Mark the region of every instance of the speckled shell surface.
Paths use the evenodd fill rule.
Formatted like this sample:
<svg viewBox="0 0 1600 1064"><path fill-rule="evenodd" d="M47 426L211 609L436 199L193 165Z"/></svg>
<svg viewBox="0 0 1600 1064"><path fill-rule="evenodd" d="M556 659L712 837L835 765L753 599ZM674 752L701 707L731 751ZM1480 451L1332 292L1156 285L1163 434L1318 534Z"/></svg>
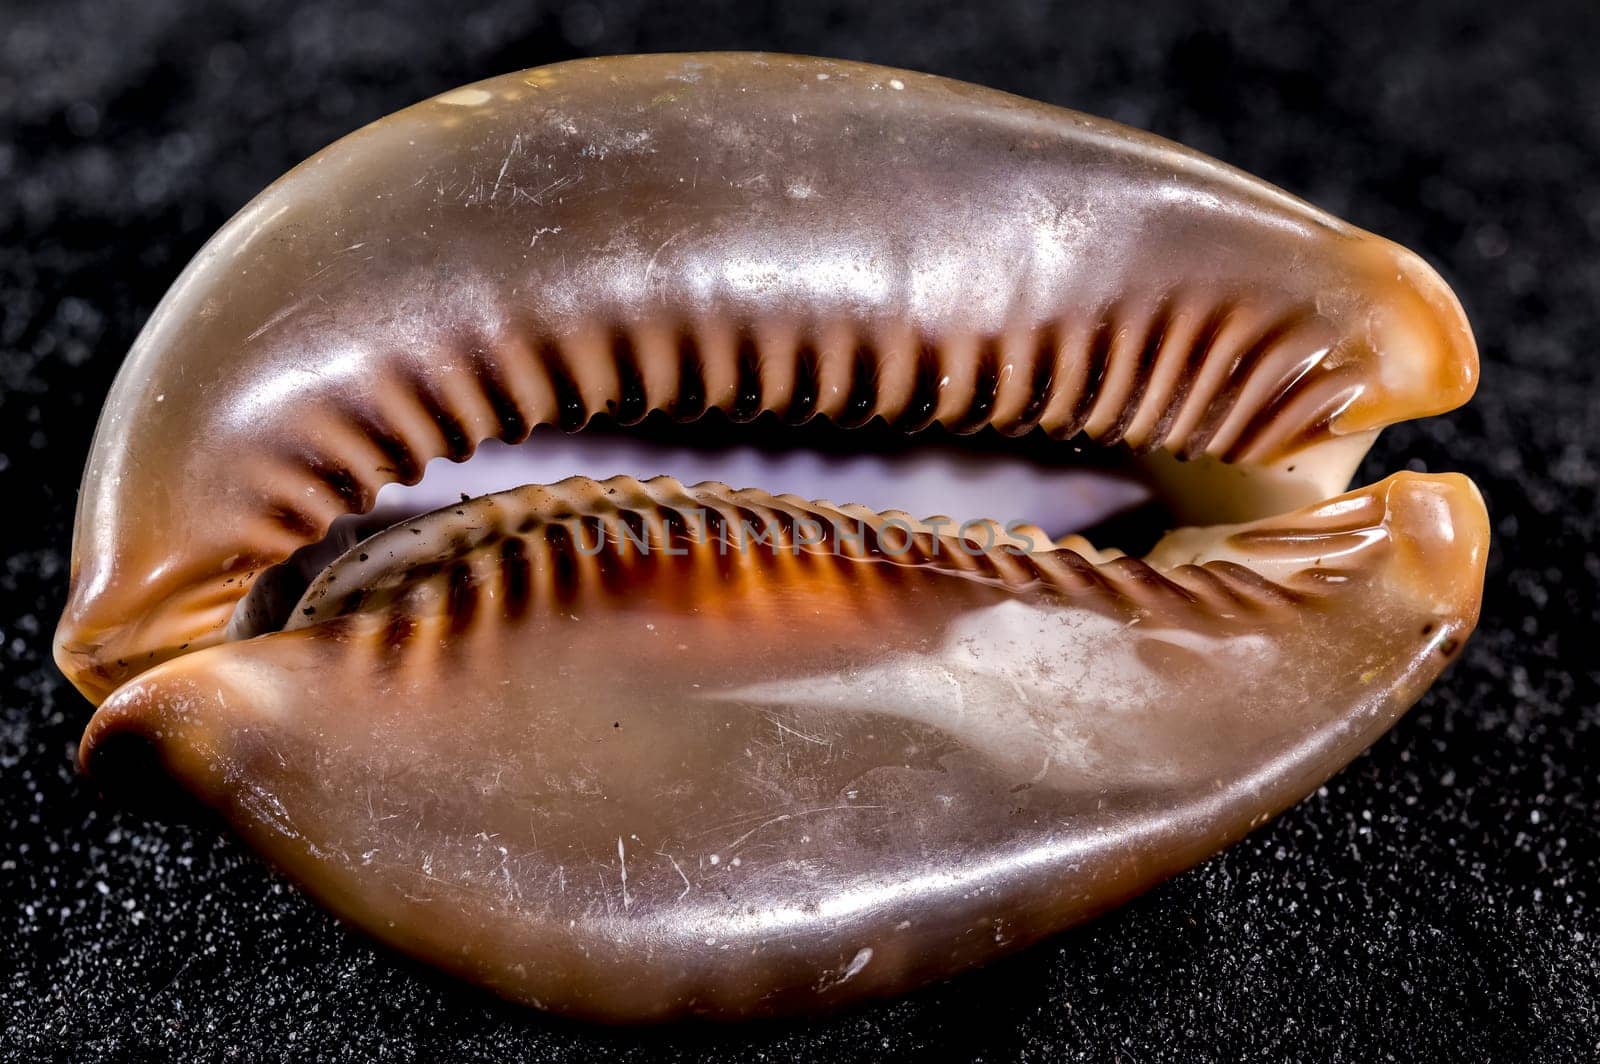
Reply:
<svg viewBox="0 0 1600 1064"><path fill-rule="evenodd" d="M517 999L610 1020L803 1011L915 986L1090 916L1208 855L1316 787L1417 699L1475 624L1488 533L1481 500L1463 477L1408 474L1342 493L1376 430L1463 403L1476 381L1476 349L1457 301L1423 260L1210 159L1116 124L942 79L843 62L734 54L600 59L504 76L420 103L337 142L272 185L211 240L154 313L111 392L85 476L57 661L100 709L85 738L86 762L113 736L142 736L177 779L325 903L383 939ZM437 458L466 459L483 439L521 440L542 423L576 431L598 413L627 425L657 410L688 420L710 409L753 417L1077 436L1139 452L1175 507L1193 520L1141 559L999 531L975 548L907 516L715 486L621 480L530 485L415 518L360 545L316 578L283 630L230 638L229 621L260 574Z"/></svg>

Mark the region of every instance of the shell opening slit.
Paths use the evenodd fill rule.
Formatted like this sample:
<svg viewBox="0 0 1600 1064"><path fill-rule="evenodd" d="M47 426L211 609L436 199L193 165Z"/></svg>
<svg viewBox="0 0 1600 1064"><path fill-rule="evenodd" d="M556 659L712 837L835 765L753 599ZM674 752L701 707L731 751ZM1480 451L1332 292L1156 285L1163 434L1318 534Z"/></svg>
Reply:
<svg viewBox="0 0 1600 1064"><path fill-rule="evenodd" d="M1418 700L1477 623L1488 535L1482 499L1464 476L1404 472L1351 489L1356 468L1382 427L1459 407L1476 387L1477 351L1459 302L1423 259L1210 158L1118 124L937 77L822 59L731 53L584 60L495 78L412 106L337 141L270 186L212 238L173 286L136 341L102 413L80 497L57 663L96 707L79 756L95 778L165 776L331 909L392 946L517 1000L594 1020L725 1018L823 1010L936 980L1090 918L1212 854L1318 787Z"/></svg>

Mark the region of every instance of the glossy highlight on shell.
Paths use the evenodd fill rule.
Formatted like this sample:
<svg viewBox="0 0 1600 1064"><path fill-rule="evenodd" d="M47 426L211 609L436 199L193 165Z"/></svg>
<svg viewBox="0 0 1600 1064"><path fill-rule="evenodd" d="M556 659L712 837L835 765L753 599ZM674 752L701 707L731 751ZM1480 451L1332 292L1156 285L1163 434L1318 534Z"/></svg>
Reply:
<svg viewBox="0 0 1600 1064"><path fill-rule="evenodd" d="M83 483L57 661L98 708L83 741L84 765L109 779L131 742L326 905L393 945L517 999L581 1016L622 1020L799 1012L895 993L1081 922L1202 859L1316 788L1418 699L1476 623L1488 531L1481 500L1465 477L1404 473L1346 492L1356 466L1381 427L1459 406L1476 386L1476 350L1458 302L1423 260L1215 161L1116 124L943 79L824 59L722 54L598 59L507 75L415 105L335 143L264 191L206 246L154 313L111 392ZM744 427L802 447L808 422L874 439L1012 438L1068 462L1075 444L1110 450L1183 524L1136 557L1012 513L959 522L795 494L786 483L682 485L641 446L633 476L548 476L532 464L550 432L622 434L673 421L735 439ZM502 461L494 489L385 511L399 486L439 482Z"/></svg>

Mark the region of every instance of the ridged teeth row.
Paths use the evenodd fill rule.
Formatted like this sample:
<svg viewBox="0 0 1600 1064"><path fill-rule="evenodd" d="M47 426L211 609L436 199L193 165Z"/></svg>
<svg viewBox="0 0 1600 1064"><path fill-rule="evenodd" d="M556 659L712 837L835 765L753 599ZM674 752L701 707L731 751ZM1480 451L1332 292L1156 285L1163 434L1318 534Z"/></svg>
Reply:
<svg viewBox="0 0 1600 1064"><path fill-rule="evenodd" d="M866 623L905 604L894 592L909 580L936 580L942 608L989 589L1060 598L1135 620L1259 624L1265 615L1337 590L1363 571L1358 547L1376 542L1382 502L1359 496L1227 538L1226 546L1308 559L1288 579L1275 583L1236 561L1223 559L1159 569L1141 560L1085 552L976 522L959 534L911 517L710 484L687 487L666 476L644 482L622 477L601 482L580 478L483 497L383 533L358 549L380 556L389 538L395 563L362 575L354 590L327 577L307 595L307 610L290 627L321 626L335 637L356 621L376 628L385 654L407 646L409 668L418 654L451 652L524 617L559 618L595 608L631 608L647 584L651 608L686 611L735 626L807 623L807 610ZM420 542L434 544L421 556L409 548L411 529L425 526Z"/></svg>
<svg viewBox="0 0 1600 1064"><path fill-rule="evenodd" d="M367 509L385 482L415 483L433 457L464 461L484 438L520 443L539 424L575 431L601 413L629 425L656 411L687 421L715 408L737 422L768 414L797 423L822 416L849 427L877 418L911 433L937 423L959 433L990 427L1010 435L1040 429L1060 439L1084 434L1102 444L1245 462L1267 461L1314 441L1360 387L1353 368L1336 366L1319 320L1307 310L1274 314L1240 301L1185 299L1174 296L1141 313L1117 304L1094 316L998 336L932 341L901 328L738 326L723 322L596 329L558 341L529 328L507 338L474 338L431 367L372 382L367 392L336 409L307 410L295 449L270 456L258 507L267 554L314 539L340 514Z"/></svg>

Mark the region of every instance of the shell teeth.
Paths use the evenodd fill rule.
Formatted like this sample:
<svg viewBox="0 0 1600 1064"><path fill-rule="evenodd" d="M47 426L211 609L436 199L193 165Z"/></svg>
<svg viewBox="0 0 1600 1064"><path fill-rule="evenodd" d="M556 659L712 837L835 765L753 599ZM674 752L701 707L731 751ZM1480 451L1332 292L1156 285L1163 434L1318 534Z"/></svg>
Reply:
<svg viewBox="0 0 1600 1064"><path fill-rule="evenodd" d="M1271 602L1338 591L1352 578L1373 578L1392 552L1391 500L1432 491L1433 480L1399 473L1386 481L1290 515L1244 525L1181 529L1168 535L1141 561L1076 537L1053 542L1034 526L914 518L907 513L803 500L709 482L687 487L673 478L591 480L577 476L550 486L530 486L463 502L402 523L352 548L312 581L285 627L292 631L354 613L401 607L417 612L456 610L462 580L486 589L518 582L504 567L537 557L555 582L533 599L566 602L583 595L629 594L659 566L709 567L722 574L708 583L708 595L733 575L775 581L785 572L780 557L833 557L974 579L1020 592L1081 588L1087 580L1131 611L1156 609L1162 600L1193 594L1192 581L1230 583L1239 568L1258 574ZM1435 520L1453 521L1449 505ZM1437 490L1460 493L1453 480ZM1213 571L1200 578L1192 570L1207 567ZM512 595L522 609L528 596Z"/></svg>
<svg viewBox="0 0 1600 1064"><path fill-rule="evenodd" d="M1066 320L1044 324L1032 339L1009 333L935 340L904 330L869 337L842 325L815 335L768 326L734 334L715 322L602 329L560 338L536 323L451 353L468 372L440 380L410 368L377 375L360 405L338 397L310 401L296 420L308 432L240 462L241 496L263 500L245 512L216 551L254 559L259 572L323 535L338 516L368 508L382 483L415 483L431 459L466 460L483 439L523 440L540 423L576 432L601 413L627 425L656 410L685 421L717 408L737 421L768 411L802 421L816 416L855 426L875 417L913 433L937 422L956 433L1034 425L1044 433L1151 452L1185 499L1234 501L1251 516L1297 505L1347 479L1371 435L1335 437L1328 427L1363 394L1361 363L1331 357L1326 325L1303 309L1274 320L1231 298L1208 305L1202 294L1172 293L1147 312L1127 299L1078 324ZM1226 493L1182 491L1184 481L1200 481L1168 455L1226 464L1245 476ZM1231 516L1208 500L1185 515L1201 519ZM185 617L182 643L204 639L197 617Z"/></svg>

